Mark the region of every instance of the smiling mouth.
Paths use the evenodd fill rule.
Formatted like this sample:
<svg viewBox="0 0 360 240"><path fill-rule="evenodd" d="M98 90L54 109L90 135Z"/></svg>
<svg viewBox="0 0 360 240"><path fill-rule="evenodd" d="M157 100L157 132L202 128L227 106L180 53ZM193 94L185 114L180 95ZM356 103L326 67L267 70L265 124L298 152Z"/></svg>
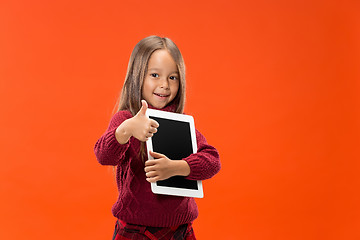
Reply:
<svg viewBox="0 0 360 240"><path fill-rule="evenodd" d="M169 95L163 94L153 93L157 96L162 97L167 97L171 95Z"/></svg>

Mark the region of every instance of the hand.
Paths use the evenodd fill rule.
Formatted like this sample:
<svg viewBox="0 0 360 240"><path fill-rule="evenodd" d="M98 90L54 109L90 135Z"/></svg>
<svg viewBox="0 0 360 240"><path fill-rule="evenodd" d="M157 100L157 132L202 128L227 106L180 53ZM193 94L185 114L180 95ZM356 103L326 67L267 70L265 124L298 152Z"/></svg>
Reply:
<svg viewBox="0 0 360 240"><path fill-rule="evenodd" d="M155 120L151 119L146 116L146 110L148 109L148 105L146 101L142 99L142 102L141 100L142 106L138 113L132 118L128 119L130 128L131 135L136 138L140 141L145 142L149 138L153 136L153 134L157 132L157 127L158 129L159 125Z"/></svg>
<svg viewBox="0 0 360 240"><path fill-rule="evenodd" d="M162 154L150 151L150 155L155 159L153 160L147 160L145 163L145 169L147 179L145 179L149 182L155 182L160 180L164 180L176 175L183 176L188 176L190 173L190 168L187 162L183 160L171 160L164 155Z"/></svg>
<svg viewBox="0 0 360 240"><path fill-rule="evenodd" d="M177 161L173 161L166 157L165 155L158 153L150 151L150 155L155 158L153 159L155 160L147 160L145 163L145 170L147 179L145 179L149 182L155 182L160 180L164 180L176 175L175 162Z"/></svg>

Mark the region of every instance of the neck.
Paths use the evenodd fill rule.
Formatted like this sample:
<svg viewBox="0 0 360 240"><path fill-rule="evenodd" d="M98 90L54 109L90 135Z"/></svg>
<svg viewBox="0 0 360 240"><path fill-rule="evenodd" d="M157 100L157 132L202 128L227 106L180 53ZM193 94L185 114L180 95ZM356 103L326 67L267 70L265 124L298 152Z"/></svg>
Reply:
<svg viewBox="0 0 360 240"><path fill-rule="evenodd" d="M164 111L171 112L175 112L176 108L176 105L172 103L168 105L163 108L157 108L149 104L148 107L151 109L159 110Z"/></svg>

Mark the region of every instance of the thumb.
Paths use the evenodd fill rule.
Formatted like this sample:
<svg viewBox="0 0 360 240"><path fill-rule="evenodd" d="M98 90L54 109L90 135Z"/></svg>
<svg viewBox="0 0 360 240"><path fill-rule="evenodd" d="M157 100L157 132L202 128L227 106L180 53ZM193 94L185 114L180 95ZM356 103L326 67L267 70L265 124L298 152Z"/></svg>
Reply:
<svg viewBox="0 0 360 240"><path fill-rule="evenodd" d="M146 113L147 108L148 110L148 105L146 101L145 100L141 100L142 106L138 113L138 114L142 114L145 115Z"/></svg>
<svg viewBox="0 0 360 240"><path fill-rule="evenodd" d="M166 157L166 156L160 153L149 151L151 156L155 158L154 159L162 158Z"/></svg>

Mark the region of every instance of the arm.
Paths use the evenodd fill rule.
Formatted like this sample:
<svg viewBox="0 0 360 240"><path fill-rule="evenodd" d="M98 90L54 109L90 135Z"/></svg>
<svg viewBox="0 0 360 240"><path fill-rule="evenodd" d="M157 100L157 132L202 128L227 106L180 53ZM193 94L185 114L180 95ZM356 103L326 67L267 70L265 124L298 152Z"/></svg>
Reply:
<svg viewBox="0 0 360 240"><path fill-rule="evenodd" d="M116 113L111 120L107 130L98 140L95 145L94 150L96 157L100 164L105 165L112 165L114 166L124 159L126 151L127 151L130 145L130 141L122 142L123 144L120 143L119 140L124 140L122 137L126 139L127 135L120 137L121 133L116 135L116 132L122 132L120 127L125 121L131 117L131 112L121 111Z"/></svg>
<svg viewBox="0 0 360 240"><path fill-rule="evenodd" d="M142 103L142 107L137 114L133 118L130 112L126 111L121 111L115 114L111 121L107 130L103 136L96 142L94 149L95 154L100 164L105 165L118 165L120 161L124 159L126 151L127 151L130 145L130 138L132 137L136 138L140 141L146 141L150 137L156 132L159 125L156 121L148 118L145 114L148 107L147 103L143 99Z"/></svg>
<svg viewBox="0 0 360 240"><path fill-rule="evenodd" d="M154 152L150 152L150 154L155 160L149 160L145 162L145 170L148 182L155 182L161 180L167 179L173 176L184 176L190 180L204 180L210 178L216 174L220 169L220 165L219 154L215 148L207 144L206 140L200 132L196 131L197 142L198 148L198 153L192 154L187 158L180 160L171 160L164 155L159 153Z"/></svg>
<svg viewBox="0 0 360 240"><path fill-rule="evenodd" d="M186 161L182 160L171 160L164 155L162 154L150 151L150 155L155 158L152 160L147 160L145 163L145 169L147 179L145 179L149 182L154 182L167 179L173 176L188 176L190 173L190 168Z"/></svg>
<svg viewBox="0 0 360 240"><path fill-rule="evenodd" d="M190 168L190 174L186 178L190 180L204 180L208 179L212 177L219 172L221 167L219 155L218 151L215 148L208 144L204 136L196 129L196 134L198 150L197 153L192 154L188 157L183 159L187 162Z"/></svg>

